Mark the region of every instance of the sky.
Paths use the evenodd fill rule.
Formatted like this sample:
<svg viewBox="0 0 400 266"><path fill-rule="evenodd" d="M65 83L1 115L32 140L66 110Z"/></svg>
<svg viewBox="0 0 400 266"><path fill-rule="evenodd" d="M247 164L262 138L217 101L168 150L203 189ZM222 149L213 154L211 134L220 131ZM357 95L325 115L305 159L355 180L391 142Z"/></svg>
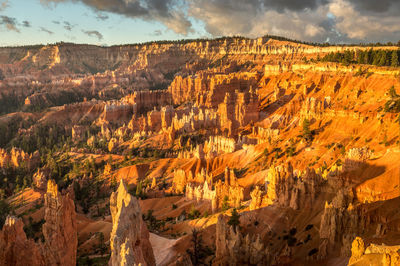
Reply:
<svg viewBox="0 0 400 266"><path fill-rule="evenodd" d="M317 42L343 43L396 42L400 40L400 0L202 0L0 0L0 46L11 46L54 43L59 41L103 45L109 45L146 42L156 40L168 40L200 38L209 38L238 35L254 38L268 34L277 35L299 40Z"/></svg>

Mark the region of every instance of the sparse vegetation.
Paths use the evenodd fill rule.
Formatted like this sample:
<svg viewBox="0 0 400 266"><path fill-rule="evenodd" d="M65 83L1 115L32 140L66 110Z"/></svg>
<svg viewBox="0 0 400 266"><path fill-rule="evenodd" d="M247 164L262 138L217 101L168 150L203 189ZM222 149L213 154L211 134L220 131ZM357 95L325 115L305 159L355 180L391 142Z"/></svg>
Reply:
<svg viewBox="0 0 400 266"><path fill-rule="evenodd" d="M213 251L208 247L204 244L201 233L196 229L192 229L192 237L191 239L192 247L186 251L189 254L192 264L197 266L202 265L208 265L205 263L205 259L209 256L213 254Z"/></svg>
<svg viewBox="0 0 400 266"><path fill-rule="evenodd" d="M236 208L234 208L231 213L230 220L229 218L228 225L229 225L233 227L235 231L236 231L240 224L240 216L237 211Z"/></svg>
<svg viewBox="0 0 400 266"><path fill-rule="evenodd" d="M302 125L302 135L304 140L309 143L312 142L313 138L313 135L311 130L310 129L310 121L308 119L304 119Z"/></svg>

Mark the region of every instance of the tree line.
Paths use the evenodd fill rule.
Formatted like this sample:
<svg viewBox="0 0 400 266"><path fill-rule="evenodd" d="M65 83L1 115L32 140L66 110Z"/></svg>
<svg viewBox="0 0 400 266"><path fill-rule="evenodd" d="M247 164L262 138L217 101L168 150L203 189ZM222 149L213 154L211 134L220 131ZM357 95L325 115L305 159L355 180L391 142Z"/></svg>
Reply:
<svg viewBox="0 0 400 266"><path fill-rule="evenodd" d="M365 50L349 51L349 50L342 52L332 52L326 55L322 59L318 58L316 59L325 62L334 62L346 64L366 64L380 66L386 66L399 67L400 64L399 59L400 54L400 50L391 50L375 49L377 50L372 49Z"/></svg>

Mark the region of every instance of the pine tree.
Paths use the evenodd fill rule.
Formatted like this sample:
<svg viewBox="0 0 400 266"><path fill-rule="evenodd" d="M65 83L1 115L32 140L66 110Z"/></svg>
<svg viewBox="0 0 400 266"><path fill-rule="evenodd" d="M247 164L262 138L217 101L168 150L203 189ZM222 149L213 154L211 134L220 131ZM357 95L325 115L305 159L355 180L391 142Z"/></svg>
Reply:
<svg viewBox="0 0 400 266"><path fill-rule="evenodd" d="M138 184L136 190L136 197L141 197L142 195L142 182L138 182Z"/></svg>
<svg viewBox="0 0 400 266"><path fill-rule="evenodd" d="M389 90L388 93L389 95L392 99L397 98L400 96L398 95L397 95L396 91L393 85Z"/></svg>
<svg viewBox="0 0 400 266"><path fill-rule="evenodd" d="M372 48L368 50L365 56L364 61L365 64L372 64L372 56L373 52Z"/></svg>
<svg viewBox="0 0 400 266"><path fill-rule="evenodd" d="M398 51L394 50L392 53L391 60L391 66L393 67L397 67L399 66Z"/></svg>
<svg viewBox="0 0 400 266"><path fill-rule="evenodd" d="M240 216L237 211L236 208L234 208L231 213L231 216L228 222L228 225L233 226L234 231L236 232L237 228L240 224L240 219L239 221Z"/></svg>
<svg viewBox="0 0 400 266"><path fill-rule="evenodd" d="M308 119L304 119L303 122L302 126L303 128L303 137L308 143L308 141L312 141L312 133L310 129L310 121Z"/></svg>
<svg viewBox="0 0 400 266"><path fill-rule="evenodd" d="M377 65L380 66L385 66L386 64L387 59L386 52L382 50L378 53L378 61Z"/></svg>
<svg viewBox="0 0 400 266"><path fill-rule="evenodd" d="M222 211L225 211L229 209L229 201L228 203L229 199L228 196L225 196L222 203Z"/></svg>
<svg viewBox="0 0 400 266"><path fill-rule="evenodd" d="M357 63L359 64L363 64L365 60L365 55L367 54L363 51L359 50L357 56Z"/></svg>
<svg viewBox="0 0 400 266"><path fill-rule="evenodd" d="M193 245L192 248L190 248L186 251L190 256L191 261L193 265L207 265L204 260L209 256L213 254L212 250L206 246L202 238L202 236L200 232L196 229L192 229L192 236L191 241Z"/></svg>

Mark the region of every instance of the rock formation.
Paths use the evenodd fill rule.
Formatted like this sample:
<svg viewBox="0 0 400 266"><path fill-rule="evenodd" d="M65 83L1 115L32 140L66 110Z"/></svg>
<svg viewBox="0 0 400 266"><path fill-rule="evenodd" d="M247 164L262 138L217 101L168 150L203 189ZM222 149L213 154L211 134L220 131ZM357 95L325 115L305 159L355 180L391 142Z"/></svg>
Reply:
<svg viewBox="0 0 400 266"><path fill-rule="evenodd" d="M49 180L47 186L47 192L44 196L45 202L44 204L45 208L45 218L46 222L43 226L43 234L45 239L44 248L44 255L49 263L52 265L75 265L76 261L78 240L77 235L77 226L75 208L75 204L69 195L63 195L59 192L54 180Z"/></svg>
<svg viewBox="0 0 400 266"><path fill-rule="evenodd" d="M360 209L353 205L353 197L351 192L344 189L341 189L331 203L326 203L325 206L324 212L321 218L321 223L319 232L322 243L327 242L321 245L327 246L327 250L328 254L330 251L337 242L342 243L342 255L344 256L349 255L351 241L346 240L357 234L362 232L366 226L366 219L362 217Z"/></svg>
<svg viewBox="0 0 400 266"><path fill-rule="evenodd" d="M117 191L112 193L110 200L110 208L112 216L113 225L110 238L111 256L109 264L114 266L121 265L155 265L155 260L152 247L149 241L149 233L143 220L138 200L129 194L123 179L122 178Z"/></svg>
<svg viewBox="0 0 400 266"><path fill-rule="evenodd" d="M304 173L294 171L292 166L290 163L286 165L282 165L269 169L266 179L266 195L265 200L267 205L272 204L276 202L280 205L290 207L297 211L300 208L309 208L311 207L321 188L324 181L320 175L316 174L314 169L307 168Z"/></svg>
<svg viewBox="0 0 400 266"><path fill-rule="evenodd" d="M36 243L31 239L27 239L26 235L23 229L23 224L22 220L9 216L0 234L0 261L6 263L0 265L30 265L34 266L49 265L64 265L68 266L76 265L78 239L77 238L77 228L75 208L74 202L70 199L68 195L63 195L58 191L58 187L53 180L48 180L47 192L44 196L45 200L45 223L42 228L44 239L44 243Z"/></svg>
<svg viewBox="0 0 400 266"><path fill-rule="evenodd" d="M394 246L378 245L372 244L366 248L362 238L356 237L352 244L351 251L351 255L348 266L363 265L367 265L392 266L400 264L400 256L399 252L400 246Z"/></svg>
<svg viewBox="0 0 400 266"><path fill-rule="evenodd" d="M176 193L182 193L185 189L186 185L188 181L186 180L188 179L184 170L180 169L176 169L178 170L174 170L173 183L173 189L175 192Z"/></svg>
<svg viewBox="0 0 400 266"><path fill-rule="evenodd" d="M26 169L31 169L35 168L40 161L40 156L38 152L32 153L34 154L29 154L20 149L13 147L10 153L3 149L0 149L0 166L1 168L8 167L12 167L17 168L22 166L28 168Z"/></svg>
<svg viewBox="0 0 400 266"><path fill-rule="evenodd" d="M42 266L46 265L46 261L43 255L43 250L41 246L35 243L33 239L27 239L26 235L23 229L24 224L21 219L12 216L8 216L3 227L2 231L0 231L0 265L11 265L20 266L27 265L38 266Z"/></svg>
<svg viewBox="0 0 400 266"><path fill-rule="evenodd" d="M255 210L261 207L261 206L263 202L263 195L262 191L261 191L259 186L256 186L254 190L252 190L250 194L251 200L249 207L250 211Z"/></svg>
<svg viewBox="0 0 400 266"><path fill-rule="evenodd" d="M220 180L214 184L215 188L216 189L212 189L213 185L213 181L212 177L202 171L201 173L191 180L187 180L186 190L185 196L189 199L193 199L199 201L205 200L211 202L211 207L213 212L220 208L226 203L227 207L231 206L236 207L240 207L241 203L244 199L244 188L238 185L237 179L233 169L226 168L224 174L224 183Z"/></svg>
<svg viewBox="0 0 400 266"><path fill-rule="evenodd" d="M235 229L227 224L223 215L219 215L216 227L216 251L215 258L213 262L213 265L263 265L268 265L269 257L268 249L266 248L261 240L259 235L252 237L248 235L244 236L243 237L238 227Z"/></svg>
<svg viewBox="0 0 400 266"><path fill-rule="evenodd" d="M40 190L46 191L47 187L47 184L50 170L46 168L41 168L43 169L39 169L34 173L33 178L33 183L35 187L36 188Z"/></svg>

